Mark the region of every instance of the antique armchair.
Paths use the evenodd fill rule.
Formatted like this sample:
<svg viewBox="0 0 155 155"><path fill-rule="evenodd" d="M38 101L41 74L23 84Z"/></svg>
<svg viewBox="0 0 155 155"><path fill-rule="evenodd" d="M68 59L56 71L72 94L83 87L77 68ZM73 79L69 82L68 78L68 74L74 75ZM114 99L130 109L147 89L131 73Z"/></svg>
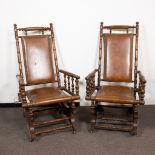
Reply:
<svg viewBox="0 0 155 155"><path fill-rule="evenodd" d="M56 49L53 27L51 23L49 27L35 27L17 28L17 25L15 23L14 28L18 59L19 69L19 73L17 76L19 84L19 98L22 104L23 109L28 125L28 132L30 136L30 140L33 141L36 136L58 130L62 130L67 128L71 128L74 134L76 131L74 121L75 121L74 116L76 109L75 102L73 101L80 99L79 92L79 76L69 72L59 69L58 64ZM42 120L37 118L42 116L42 112L48 115L48 118L43 115ZM55 115L51 118L51 111L53 115ZM56 110L58 113L54 113Z"/></svg>
<svg viewBox="0 0 155 155"><path fill-rule="evenodd" d="M138 105L142 105L146 102L144 102L145 87L146 81L140 70L138 72L138 45L139 25L138 21L135 26L119 25L108 26L104 26L102 22L100 25L100 32L99 55L98 68L91 72L86 78L86 95L85 99L91 102L91 110L92 114L91 125L91 133L96 129L103 129L112 130L127 131L134 135L137 134L138 112ZM121 117L117 117L114 115L116 108L120 110L125 111L125 116ZM107 109L112 111L113 110L113 114L108 115L109 111L106 113Z"/></svg>

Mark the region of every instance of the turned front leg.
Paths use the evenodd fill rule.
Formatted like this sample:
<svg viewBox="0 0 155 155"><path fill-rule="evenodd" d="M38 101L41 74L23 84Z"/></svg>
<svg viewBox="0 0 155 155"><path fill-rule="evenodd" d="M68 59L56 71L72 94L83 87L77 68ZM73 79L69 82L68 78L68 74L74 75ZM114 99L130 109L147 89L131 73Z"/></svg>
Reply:
<svg viewBox="0 0 155 155"><path fill-rule="evenodd" d="M94 101L92 101L91 105L90 109L91 108L92 117L91 122L91 133L93 133L95 128L96 120L96 106Z"/></svg>
<svg viewBox="0 0 155 155"><path fill-rule="evenodd" d="M75 134L76 133L75 120L76 108L75 103L72 102L71 105L71 122L73 130L73 134Z"/></svg>
<svg viewBox="0 0 155 155"><path fill-rule="evenodd" d="M133 128L131 132L132 135L136 135L137 133L138 119L138 105L133 105Z"/></svg>

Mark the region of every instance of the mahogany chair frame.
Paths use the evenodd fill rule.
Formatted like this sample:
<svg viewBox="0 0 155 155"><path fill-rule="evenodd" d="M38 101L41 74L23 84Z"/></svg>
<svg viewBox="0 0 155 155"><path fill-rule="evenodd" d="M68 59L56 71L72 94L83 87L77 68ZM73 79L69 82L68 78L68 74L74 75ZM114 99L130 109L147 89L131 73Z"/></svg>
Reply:
<svg viewBox="0 0 155 155"><path fill-rule="evenodd" d="M19 67L19 74L17 75L19 86L19 100L21 101L24 113L24 116L26 116L27 123L28 125L28 129L30 137L30 141L33 141L36 136L54 131L61 130L68 128L72 129L73 133L76 133L75 122L74 124L75 120L74 116L76 112L75 100L76 100L80 99L79 92L79 81L80 77L77 75L61 69L59 69L56 49L54 32L52 23L50 23L49 27L35 27L17 28L17 24L14 24L14 28L16 44L18 61ZM50 39L51 48L50 52L53 54L54 58L53 57L55 64L54 62L56 80L54 81L57 85L58 89L60 90L68 96L70 96L70 99L66 100L52 100L51 98L51 102L40 103L36 103L34 104L29 101L27 94L27 89L30 85L31 86L42 84L46 84L45 82L37 84L32 84L27 82L26 79L24 71L25 69L23 63L24 65L23 55L23 51L21 39L26 36L36 36L34 35L44 36L48 36ZM64 114L63 115L63 116L59 118L42 121L36 122L38 121L35 121L36 116L36 112L38 114L42 111L46 110L50 110L51 109L55 109ZM65 125L38 130L40 127L49 126L52 124L60 123L64 121L67 122ZM50 84L53 85L52 81ZM61 73L61 78L60 76Z"/></svg>
<svg viewBox="0 0 155 155"><path fill-rule="evenodd" d="M138 71L138 48L139 26L139 21L138 23L137 21L135 26L124 25L120 25L104 26L103 22L101 22L100 27L100 32L99 51L99 55L98 68L94 70L85 78L86 80L86 95L85 99L89 101L91 101L91 111L92 115L91 124L91 132L93 132L95 128L96 129L101 129L114 130L125 131L129 132L134 135L137 134L138 116L138 105L142 105L146 102L144 102L145 88L146 81L141 71ZM99 91L100 87L101 87L103 82L106 82L106 80L101 77L103 77L101 72L102 64L102 56L104 48L103 43L104 39L104 35L108 33L109 34L117 33L121 34L122 33L130 34L133 35L133 39L135 43L134 45L133 43L133 57L132 61L134 61L133 65L134 69L132 72L132 78L133 80L129 82L133 85L135 102L133 103L127 102L122 103L120 99L120 105L118 100L117 102L111 100L111 102L107 101L104 99L96 100L93 96L94 93ZM105 107L120 108L125 108L125 107L129 108L128 112L133 115L132 116L132 120L124 119L117 119L113 117L108 118L104 117L104 109ZM98 114L99 110L103 112L103 117L98 118ZM100 125L96 123L99 119L103 121ZM109 103L107 104L100 104L104 102ZM114 82L112 81L107 81L109 82Z"/></svg>

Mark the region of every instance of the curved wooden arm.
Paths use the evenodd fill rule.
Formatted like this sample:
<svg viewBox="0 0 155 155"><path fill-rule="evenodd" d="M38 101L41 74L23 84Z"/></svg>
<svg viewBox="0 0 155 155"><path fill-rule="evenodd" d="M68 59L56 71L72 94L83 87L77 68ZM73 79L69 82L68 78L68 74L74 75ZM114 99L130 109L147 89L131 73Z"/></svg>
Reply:
<svg viewBox="0 0 155 155"><path fill-rule="evenodd" d="M137 71L137 72L139 75L139 79L142 83L146 83L146 79L145 78L141 71Z"/></svg>
<svg viewBox="0 0 155 155"><path fill-rule="evenodd" d="M26 95L25 89L25 85L22 78L21 78L19 74L16 75L16 76L18 80L19 84L19 94L18 92L19 101L23 102L22 103L22 107L23 106L27 104Z"/></svg>
<svg viewBox="0 0 155 155"><path fill-rule="evenodd" d="M59 68L59 72L63 73L69 76L74 77L78 79L80 79L80 76L77 75L67 71L60 69Z"/></svg>
<svg viewBox="0 0 155 155"><path fill-rule="evenodd" d="M137 71L137 72L139 75L139 85L138 89L139 99L142 101L144 101L145 93L145 87L146 81L144 76L141 71Z"/></svg>
<svg viewBox="0 0 155 155"><path fill-rule="evenodd" d="M95 69L84 78L87 80L91 78L91 77L95 75L95 74L98 70L99 69Z"/></svg>
<svg viewBox="0 0 155 155"><path fill-rule="evenodd" d="M24 85L23 81L19 74L17 74L16 77L18 81L19 85Z"/></svg>
<svg viewBox="0 0 155 155"><path fill-rule="evenodd" d="M99 70L97 69L94 70L89 74L88 75L85 79L86 79L86 95L85 99L87 100L88 99L89 100L91 96L94 92L96 88L95 83L95 73Z"/></svg>

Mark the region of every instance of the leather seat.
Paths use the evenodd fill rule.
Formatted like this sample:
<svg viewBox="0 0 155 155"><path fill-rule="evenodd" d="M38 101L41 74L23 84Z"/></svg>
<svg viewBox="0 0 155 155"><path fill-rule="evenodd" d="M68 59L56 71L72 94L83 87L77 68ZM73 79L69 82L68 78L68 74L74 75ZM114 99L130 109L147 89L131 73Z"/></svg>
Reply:
<svg viewBox="0 0 155 155"><path fill-rule="evenodd" d="M68 95L64 92L58 88L56 87L43 87L45 88L41 88L30 90L26 92L28 100L29 100L29 103L25 106L28 107L32 107L45 105L54 104L62 102L75 100L81 98L78 96L72 96Z"/></svg>
<svg viewBox="0 0 155 155"><path fill-rule="evenodd" d="M124 103L129 104L139 104L139 101L140 100L136 100L134 96L134 88L132 87L116 85L103 85L105 86L101 86L97 92L96 95L92 96L91 99L97 101L116 103L121 104L119 103L126 104ZM140 103L143 104L144 104L144 101L141 101Z"/></svg>

